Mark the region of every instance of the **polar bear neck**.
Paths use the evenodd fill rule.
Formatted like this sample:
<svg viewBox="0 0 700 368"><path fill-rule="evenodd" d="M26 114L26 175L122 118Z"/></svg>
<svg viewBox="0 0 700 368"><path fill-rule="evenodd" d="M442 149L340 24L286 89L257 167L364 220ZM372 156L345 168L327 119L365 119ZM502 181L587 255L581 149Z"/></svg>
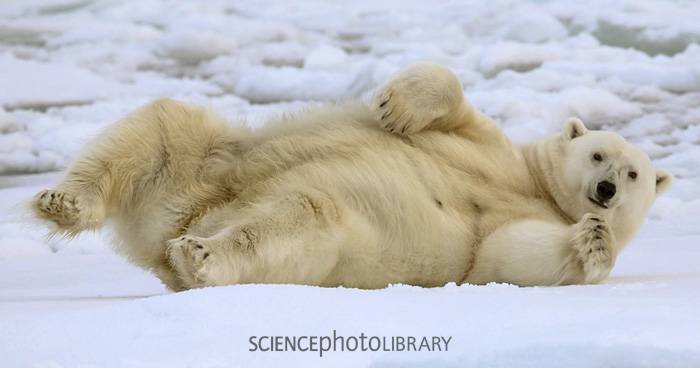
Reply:
<svg viewBox="0 0 700 368"><path fill-rule="evenodd" d="M550 158L552 154L557 154L557 147L554 141L554 137L540 142L521 146L520 149L533 182L539 195L547 200L559 215L569 223L576 223L578 220L563 208L562 204L567 204L571 201L553 178L558 168Z"/></svg>

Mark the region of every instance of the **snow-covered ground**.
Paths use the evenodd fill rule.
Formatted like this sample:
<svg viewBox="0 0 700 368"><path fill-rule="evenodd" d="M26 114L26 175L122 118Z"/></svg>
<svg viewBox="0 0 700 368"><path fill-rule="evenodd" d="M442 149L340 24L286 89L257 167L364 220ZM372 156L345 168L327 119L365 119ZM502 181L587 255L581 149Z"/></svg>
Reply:
<svg viewBox="0 0 700 368"><path fill-rule="evenodd" d="M700 3L687 1L443 1L179 1L7 0L0 3L0 367L222 367L264 365L302 366L607 367L700 367L700 53ZM619 258L612 276L604 285L549 288L518 288L510 285L458 286L428 289L400 286L374 291L287 286L234 286L171 294L155 279L112 253L106 235L85 235L72 242L44 239L42 230L22 220L22 201L59 179L61 171L88 138L129 111L158 96L169 96L210 106L231 120L246 115L255 126L271 114L297 109L309 103L359 97L406 64L425 59L447 64L459 74L469 100L499 121L514 141L526 141L557 131L567 116L580 116L591 127L615 130L643 148L657 165L675 174L674 188L657 201L642 232ZM449 352L330 352L319 358L317 353L249 352L251 335L329 335L335 330L342 335L415 336L452 336Z"/></svg>

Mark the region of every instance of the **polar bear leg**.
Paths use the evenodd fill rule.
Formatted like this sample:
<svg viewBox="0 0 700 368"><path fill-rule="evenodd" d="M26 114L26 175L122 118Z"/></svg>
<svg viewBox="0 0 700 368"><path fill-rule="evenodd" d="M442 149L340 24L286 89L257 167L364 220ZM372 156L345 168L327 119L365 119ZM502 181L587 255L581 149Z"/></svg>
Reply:
<svg viewBox="0 0 700 368"><path fill-rule="evenodd" d="M211 153L216 151L217 146L235 147L234 143L222 142L228 137L225 124L203 110L170 99L162 99L146 105L111 126L86 146L85 150L71 165L65 177L55 188L38 193L30 203L30 208L38 218L47 220L55 225L55 232L74 236L84 230L100 228L108 214L117 214L135 201L141 204L149 198L151 193L160 193L170 190L185 178L193 178Z"/></svg>
<svg viewBox="0 0 700 368"><path fill-rule="evenodd" d="M602 281L610 273L615 260L614 239L608 225L603 219L593 215L586 215L578 224L568 225L538 220L526 220L513 223L498 230L484 240L478 250L475 265L466 278L466 282L480 284L491 282L506 282L523 286L595 283Z"/></svg>
<svg viewBox="0 0 700 368"><path fill-rule="evenodd" d="M246 283L284 283L321 285L338 261L339 253L339 227L337 207L329 197L317 191L306 190L301 192L282 193L261 199L248 207L237 211L233 216L229 213L216 213L216 222L224 222L231 218L246 219L241 222L228 225L210 237L201 237L188 234L169 241L167 251L170 262L183 284L188 288ZM206 218L202 221L213 221Z"/></svg>
<svg viewBox="0 0 700 368"><path fill-rule="evenodd" d="M471 139L486 143L508 143L507 139L492 120L473 108L464 98L461 84L456 75L446 67L434 63L425 62L412 65L403 70L376 91L371 107L376 113L378 119L385 130L400 135L414 134L426 130L435 130L447 132L455 132Z"/></svg>
<svg viewBox="0 0 700 368"><path fill-rule="evenodd" d="M106 215L106 194L109 190L109 182L104 162L95 158L89 154L76 161L64 179L54 189L44 190L35 195L29 204L30 208L36 217L49 222L53 224L53 232L63 234L72 237L87 229L97 229L101 227Z"/></svg>

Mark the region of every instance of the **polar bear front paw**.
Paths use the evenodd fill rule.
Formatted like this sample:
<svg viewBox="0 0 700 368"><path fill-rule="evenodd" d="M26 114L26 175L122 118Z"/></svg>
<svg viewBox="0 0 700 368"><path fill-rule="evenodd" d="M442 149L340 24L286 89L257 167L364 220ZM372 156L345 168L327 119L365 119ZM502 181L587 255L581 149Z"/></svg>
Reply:
<svg viewBox="0 0 700 368"><path fill-rule="evenodd" d="M403 86L408 82L404 80L398 80L391 83L379 92L376 96L373 105L381 125L386 131L396 134L403 135L416 133L420 131L434 120L446 114L448 109L436 107L436 101L426 101L425 96L416 95L416 91L412 91L406 86Z"/></svg>
<svg viewBox="0 0 700 368"><path fill-rule="evenodd" d="M430 122L431 118L415 116L415 114L404 100L399 93L395 95L391 89L388 89L376 98L376 109L380 123L383 129L389 132L402 135L416 133Z"/></svg>
<svg viewBox="0 0 700 368"><path fill-rule="evenodd" d="M585 276L585 282L589 283L601 281L608 275L614 264L615 257L614 250L614 236L605 220L597 215L587 213L577 225L573 240L573 247L582 266Z"/></svg>
<svg viewBox="0 0 700 368"><path fill-rule="evenodd" d="M204 286L208 280L207 276L211 268L211 263L213 251L207 243L207 239L189 235L185 235L167 242L167 247L166 252L170 263L180 279L189 287Z"/></svg>
<svg viewBox="0 0 700 368"><path fill-rule="evenodd" d="M445 67L434 63L425 62L412 65L404 70L377 91L372 102L372 106L382 127L389 132L402 135L420 132L435 120L445 117L452 111L457 111L464 103L461 84L454 73Z"/></svg>

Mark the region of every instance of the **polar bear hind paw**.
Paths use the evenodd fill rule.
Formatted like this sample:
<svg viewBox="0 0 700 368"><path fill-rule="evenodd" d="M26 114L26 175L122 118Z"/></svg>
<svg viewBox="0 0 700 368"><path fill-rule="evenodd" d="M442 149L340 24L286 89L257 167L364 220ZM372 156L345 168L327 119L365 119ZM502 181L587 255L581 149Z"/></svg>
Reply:
<svg viewBox="0 0 700 368"><path fill-rule="evenodd" d="M54 222L60 228L68 228L74 226L80 222L81 218L80 202L78 198L70 194L54 190L45 190L38 193L35 197L32 205L34 210L40 218Z"/></svg>
<svg viewBox="0 0 700 368"><path fill-rule="evenodd" d="M207 239L189 235L184 235L167 242L166 254L170 264L178 276L184 283L190 287L198 287L207 286L209 279L209 274L212 268L213 252L212 248L208 243Z"/></svg>

